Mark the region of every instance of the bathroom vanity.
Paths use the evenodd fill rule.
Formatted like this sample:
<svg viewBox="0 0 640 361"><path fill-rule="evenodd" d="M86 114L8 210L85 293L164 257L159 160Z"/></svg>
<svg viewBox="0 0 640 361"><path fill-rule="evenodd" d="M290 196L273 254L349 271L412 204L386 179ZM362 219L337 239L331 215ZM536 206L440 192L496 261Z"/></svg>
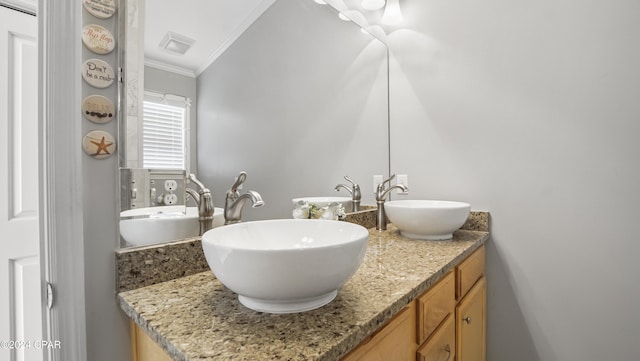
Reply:
<svg viewBox="0 0 640 361"><path fill-rule="evenodd" d="M393 225L383 232L371 229L365 260L356 274L343 286L335 300L323 307L309 312L290 314L269 314L252 311L242 306L234 293L225 288L209 271L201 272L148 286L123 292L118 295L121 307L131 319L131 333L133 360L364 360L376 359L385 360L484 360L485 305L484 244L488 238L488 213L472 212L470 219L449 241L417 241L402 237Z"/></svg>

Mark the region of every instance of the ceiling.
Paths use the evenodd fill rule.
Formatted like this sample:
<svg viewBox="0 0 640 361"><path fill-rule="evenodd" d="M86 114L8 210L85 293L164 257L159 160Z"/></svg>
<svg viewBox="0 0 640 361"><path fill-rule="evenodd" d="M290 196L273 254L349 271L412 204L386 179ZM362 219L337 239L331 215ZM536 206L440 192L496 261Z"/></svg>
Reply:
<svg viewBox="0 0 640 361"><path fill-rule="evenodd" d="M183 1L167 0L145 0L145 65L192 77L196 77L202 72L221 54L259 17L277 0L187 0ZM361 6L361 0L313 0L318 3L327 3L376 36L369 25L377 24L382 10L372 12L363 10ZM159 48L168 31L193 40L191 48L183 55L178 55ZM355 13L356 17L348 14Z"/></svg>
<svg viewBox="0 0 640 361"><path fill-rule="evenodd" d="M276 0L187 0L183 1L167 0L151 0L145 2L145 64L151 66L193 77L197 76L203 71L269 7ZM159 45L169 31L194 40L190 49L183 55L177 55L160 48Z"/></svg>

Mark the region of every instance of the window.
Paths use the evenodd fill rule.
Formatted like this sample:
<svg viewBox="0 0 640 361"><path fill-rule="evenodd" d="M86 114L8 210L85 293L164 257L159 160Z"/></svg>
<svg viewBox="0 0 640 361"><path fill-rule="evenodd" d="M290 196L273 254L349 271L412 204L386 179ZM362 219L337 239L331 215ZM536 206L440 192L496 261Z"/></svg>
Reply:
<svg viewBox="0 0 640 361"><path fill-rule="evenodd" d="M189 99L184 97L165 94L160 94L146 91L143 103L142 148L143 167L154 169L186 169L188 162L187 136L188 132L189 106Z"/></svg>

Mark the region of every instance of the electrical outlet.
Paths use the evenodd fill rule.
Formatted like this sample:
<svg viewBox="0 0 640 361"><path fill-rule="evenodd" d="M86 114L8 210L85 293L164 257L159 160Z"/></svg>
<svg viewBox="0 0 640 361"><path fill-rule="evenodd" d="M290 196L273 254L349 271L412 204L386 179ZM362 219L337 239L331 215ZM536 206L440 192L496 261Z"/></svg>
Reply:
<svg viewBox="0 0 640 361"><path fill-rule="evenodd" d="M178 181L169 179L170 180L165 180L164 185L165 190L171 192L175 191L177 188L177 182Z"/></svg>
<svg viewBox="0 0 640 361"><path fill-rule="evenodd" d="M164 197L164 204L167 205L173 205L177 203L178 202L178 198L177 195L172 193L173 194L166 194Z"/></svg>
<svg viewBox="0 0 640 361"><path fill-rule="evenodd" d="M396 181L397 180L396 184L401 184L407 187L408 189L408 175L404 174L399 174L401 175L397 175ZM400 189L397 189L397 194L406 195L409 193L407 192L405 192Z"/></svg>
<svg viewBox="0 0 640 361"><path fill-rule="evenodd" d="M383 176L384 175L374 175L373 178L373 193L375 194L377 190L378 185L382 183L384 179Z"/></svg>

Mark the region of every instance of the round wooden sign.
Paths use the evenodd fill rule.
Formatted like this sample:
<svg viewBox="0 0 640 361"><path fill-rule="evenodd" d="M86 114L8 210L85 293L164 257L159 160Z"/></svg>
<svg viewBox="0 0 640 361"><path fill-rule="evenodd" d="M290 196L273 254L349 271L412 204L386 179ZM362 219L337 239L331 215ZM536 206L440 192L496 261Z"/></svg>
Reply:
<svg viewBox="0 0 640 361"><path fill-rule="evenodd" d="M114 137L109 133L104 131L96 130L87 133L83 139L83 149L85 153L97 159L102 159L110 157L115 152L116 148L116 143Z"/></svg>
<svg viewBox="0 0 640 361"><path fill-rule="evenodd" d="M91 24L84 26L82 36L83 43L91 51L98 54L109 54L115 47L115 39L111 32L102 26L95 24Z"/></svg>
<svg viewBox="0 0 640 361"><path fill-rule="evenodd" d="M85 9L92 15L98 18L105 19L109 18L115 14L116 9L116 5L114 0L83 0L83 4Z"/></svg>
<svg viewBox="0 0 640 361"><path fill-rule="evenodd" d="M115 117L115 107L113 102L107 97L99 95L92 95L85 98L82 103L82 113L87 119L95 123L102 124L107 123Z"/></svg>
<svg viewBox="0 0 640 361"><path fill-rule="evenodd" d="M106 88L110 86L115 79L115 75L113 69L109 64L102 60L98 59L88 59L83 63L81 71L83 79L89 84L97 88Z"/></svg>

